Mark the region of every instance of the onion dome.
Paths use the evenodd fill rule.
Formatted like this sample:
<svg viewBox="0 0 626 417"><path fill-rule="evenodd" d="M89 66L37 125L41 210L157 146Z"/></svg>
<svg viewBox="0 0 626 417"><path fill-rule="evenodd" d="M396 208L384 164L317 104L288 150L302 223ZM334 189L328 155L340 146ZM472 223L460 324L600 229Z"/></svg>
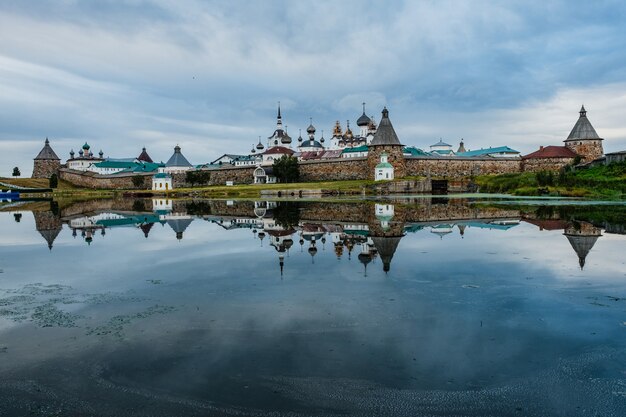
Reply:
<svg viewBox="0 0 626 417"><path fill-rule="evenodd" d="M103 158L103 154L104 155L102 150L100 150L99 153L99 157L102 158Z"/></svg>
<svg viewBox="0 0 626 417"><path fill-rule="evenodd" d="M365 114L365 103L361 103L363 104L363 112L361 116L357 119L357 124L359 127L368 126L370 122L370 118Z"/></svg>
<svg viewBox="0 0 626 417"><path fill-rule="evenodd" d="M253 146L251 150L252 155L253 154L257 152L256 151L253 143Z"/></svg>
<svg viewBox="0 0 626 417"><path fill-rule="evenodd" d="M302 136L301 135L301 129L299 130L300 132L298 139L297 139L299 143L300 141L300 144L303 140Z"/></svg>
<svg viewBox="0 0 626 417"><path fill-rule="evenodd" d="M291 144L292 140L291 138L285 130L284 134L281 139L281 143L285 145Z"/></svg>
<svg viewBox="0 0 626 417"><path fill-rule="evenodd" d="M256 144L256 149L258 150L262 150L264 149L264 145L261 142L261 138L259 135L259 141L257 145Z"/></svg>
<svg viewBox="0 0 626 417"><path fill-rule="evenodd" d="M84 151L82 150L83 149L79 150L79 155L81 158L84 154Z"/></svg>
<svg viewBox="0 0 626 417"><path fill-rule="evenodd" d="M344 135L344 138L350 140L353 138L353 134L349 126L349 119L347 122L347 126L346 131Z"/></svg>
<svg viewBox="0 0 626 417"><path fill-rule="evenodd" d="M82 148L84 150L89 150L90 148L90 146L86 141Z"/></svg>
<svg viewBox="0 0 626 417"><path fill-rule="evenodd" d="M340 137L344 134L342 134L342 129L339 121L336 121L335 125L333 129L333 137Z"/></svg>
<svg viewBox="0 0 626 417"><path fill-rule="evenodd" d="M71 158L73 159L75 155L75 151L74 153L73 148L70 152L70 158Z"/></svg>
<svg viewBox="0 0 626 417"><path fill-rule="evenodd" d="M308 134L314 134L316 131L315 127L312 124L312 118L310 118L310 124L306 130Z"/></svg>
<svg viewBox="0 0 626 417"><path fill-rule="evenodd" d="M319 142L323 144L325 141L323 134L324 131L322 129L322 135Z"/></svg>
<svg viewBox="0 0 626 417"><path fill-rule="evenodd" d="M370 122L368 126L368 129L371 131L375 131L377 128L376 121L375 123L374 116L371 116L370 118Z"/></svg>

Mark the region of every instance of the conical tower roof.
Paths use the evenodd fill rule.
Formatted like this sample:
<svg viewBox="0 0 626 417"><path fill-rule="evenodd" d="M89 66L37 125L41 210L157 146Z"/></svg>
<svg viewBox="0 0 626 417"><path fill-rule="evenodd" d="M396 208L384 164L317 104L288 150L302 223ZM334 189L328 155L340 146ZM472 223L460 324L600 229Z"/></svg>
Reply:
<svg viewBox="0 0 626 417"><path fill-rule="evenodd" d="M566 233L565 235L576 253L578 255L580 268L583 269L585 264L586 258L588 254L595 244L600 235L586 235L568 234Z"/></svg>
<svg viewBox="0 0 626 417"><path fill-rule="evenodd" d="M390 264L393 257L400 241L402 238L402 236L396 236L394 237L372 237L372 240L377 251L383 263L383 270L387 273L390 269Z"/></svg>
<svg viewBox="0 0 626 417"><path fill-rule="evenodd" d="M37 160L60 160L60 159L52 149L49 144L49 142L48 138L46 138L44 147L42 149L39 153L34 159Z"/></svg>
<svg viewBox="0 0 626 417"><path fill-rule="evenodd" d="M177 239L182 239L183 234L186 229L192 223L193 219L170 219L166 221L168 222L167 223L172 229L176 234Z"/></svg>
<svg viewBox="0 0 626 417"><path fill-rule="evenodd" d="M586 111L583 104L579 113L580 114L579 118L576 123L569 135L566 141L577 140L593 139L598 140L602 140L594 129L586 115Z"/></svg>
<svg viewBox="0 0 626 417"><path fill-rule="evenodd" d="M139 155L137 159L144 162L153 163L153 161L149 155L148 154L145 147L143 147L142 150L141 154Z"/></svg>
<svg viewBox="0 0 626 417"><path fill-rule="evenodd" d="M48 244L48 247L51 251L55 240L61 231L61 227L57 227L59 228L44 230L38 230L41 236L45 239Z"/></svg>
<svg viewBox="0 0 626 417"><path fill-rule="evenodd" d="M191 167L192 165L183 155L181 152L181 148L177 145L174 149L174 153L166 163L166 167Z"/></svg>
<svg viewBox="0 0 626 417"><path fill-rule="evenodd" d="M380 122L377 130L372 141L371 146L384 145L393 145L402 146L395 131L391 122L388 116L389 113L385 106L382 112L382 118Z"/></svg>

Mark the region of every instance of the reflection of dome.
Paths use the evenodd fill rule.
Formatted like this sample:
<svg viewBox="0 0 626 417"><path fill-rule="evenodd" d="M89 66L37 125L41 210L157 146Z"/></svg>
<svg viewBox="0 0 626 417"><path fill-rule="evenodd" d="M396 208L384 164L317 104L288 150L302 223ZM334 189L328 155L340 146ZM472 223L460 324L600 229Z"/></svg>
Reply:
<svg viewBox="0 0 626 417"><path fill-rule="evenodd" d="M368 264L372 261L372 257L370 254L366 253L361 253L358 255L358 259L362 264L366 265Z"/></svg>
<svg viewBox="0 0 626 417"><path fill-rule="evenodd" d="M285 239L283 242L284 245L287 250L291 248L293 245L293 240L291 239Z"/></svg>
<svg viewBox="0 0 626 417"><path fill-rule="evenodd" d="M440 236L440 238L443 238L443 236L453 232L452 231L453 225L447 224L437 224L439 225L432 226L430 232Z"/></svg>

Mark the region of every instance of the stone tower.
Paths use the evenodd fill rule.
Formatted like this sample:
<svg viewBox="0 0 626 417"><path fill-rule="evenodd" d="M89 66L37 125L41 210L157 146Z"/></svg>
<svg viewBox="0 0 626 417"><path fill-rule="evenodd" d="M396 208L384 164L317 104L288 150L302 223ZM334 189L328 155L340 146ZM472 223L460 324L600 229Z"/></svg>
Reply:
<svg viewBox="0 0 626 417"><path fill-rule="evenodd" d="M603 139L599 137L586 115L586 111L583 104L579 113L580 114L579 118L565 142L565 146L573 151L582 157L584 162L588 162L604 156L603 146L602 143Z"/></svg>
<svg viewBox="0 0 626 417"><path fill-rule="evenodd" d="M44 147L34 159L34 166L32 178L50 178L52 174L57 173L60 167L60 159L52 149L50 146L48 138L46 138Z"/></svg>
<svg viewBox="0 0 626 417"><path fill-rule="evenodd" d="M406 176L406 166L403 154L403 146L400 142L389 118L389 112L385 107L382 111L382 118L368 150L368 179L375 179L375 167L380 162L381 154L386 153L388 162L394 167L394 178L401 178Z"/></svg>

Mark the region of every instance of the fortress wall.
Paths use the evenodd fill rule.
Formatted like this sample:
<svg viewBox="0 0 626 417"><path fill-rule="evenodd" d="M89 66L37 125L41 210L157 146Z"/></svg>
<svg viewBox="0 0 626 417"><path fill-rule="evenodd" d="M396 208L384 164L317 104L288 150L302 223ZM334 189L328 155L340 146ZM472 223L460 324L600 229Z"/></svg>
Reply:
<svg viewBox="0 0 626 417"><path fill-rule="evenodd" d="M571 163L575 159L571 158L534 158L532 159L526 159L522 160L522 171L527 172L552 171L558 171L565 166Z"/></svg>
<svg viewBox="0 0 626 417"><path fill-rule="evenodd" d="M406 165L406 176L423 176L440 177L452 179L479 175L513 173L517 173L521 171L521 160L517 158L504 159L492 158L464 158L458 157L436 158L408 157L405 159Z"/></svg>
<svg viewBox="0 0 626 417"><path fill-rule="evenodd" d="M307 161L302 161L299 163L300 177L302 182L323 181L356 180L367 179L369 176L368 163L367 158L336 158L338 159Z"/></svg>
<svg viewBox="0 0 626 417"><path fill-rule="evenodd" d="M59 178L81 187L95 189L142 189L146 190L151 188L151 183L152 173L117 174L113 175L103 175L90 172L77 171L62 167L59 171ZM144 177L144 187L137 187L132 183L132 178L139 175Z"/></svg>

